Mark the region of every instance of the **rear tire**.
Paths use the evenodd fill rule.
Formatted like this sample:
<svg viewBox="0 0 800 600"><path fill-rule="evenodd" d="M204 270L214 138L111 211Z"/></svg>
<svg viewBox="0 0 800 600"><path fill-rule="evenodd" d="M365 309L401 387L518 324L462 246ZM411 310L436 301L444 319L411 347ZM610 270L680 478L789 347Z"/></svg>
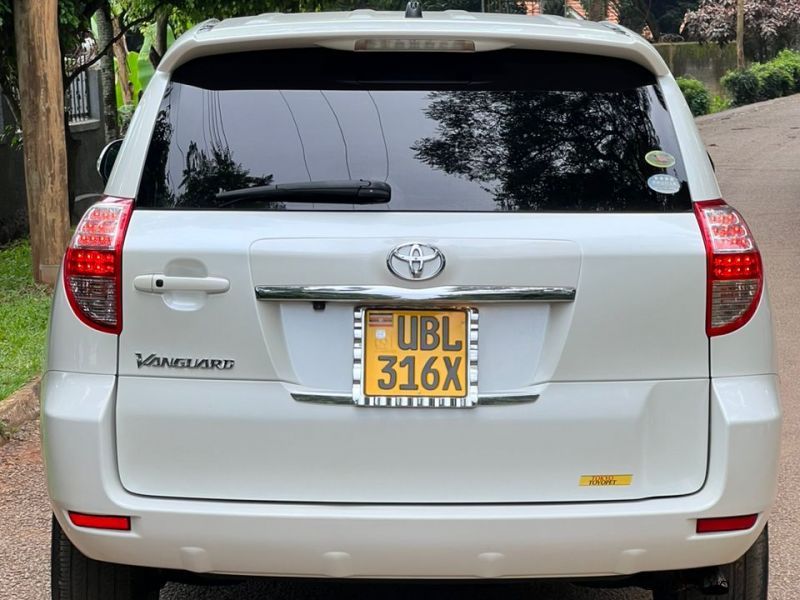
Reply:
<svg viewBox="0 0 800 600"><path fill-rule="evenodd" d="M52 524L51 551L51 600L158 600L160 583L150 570L138 567L108 563L91 559L82 554L65 535L57 520L53 517Z"/></svg>
<svg viewBox="0 0 800 600"><path fill-rule="evenodd" d="M653 600L767 600L769 551L768 544L768 526L764 530L747 553L735 562L720 568L728 581L728 594L716 595L703 594L698 588L674 589L663 589L653 590Z"/></svg>

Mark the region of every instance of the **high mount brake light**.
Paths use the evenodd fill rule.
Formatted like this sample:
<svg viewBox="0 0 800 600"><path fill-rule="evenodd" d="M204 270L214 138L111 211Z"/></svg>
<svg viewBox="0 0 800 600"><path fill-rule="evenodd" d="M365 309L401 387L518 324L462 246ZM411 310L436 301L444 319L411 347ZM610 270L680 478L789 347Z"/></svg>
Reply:
<svg viewBox="0 0 800 600"><path fill-rule="evenodd" d="M721 200L695 202L694 208L704 239L707 258L707 306L706 331L709 336L723 335L739 329L749 321L757 308L763 289L763 270L761 258L751 231L740 214Z"/></svg>
<svg viewBox="0 0 800 600"><path fill-rule="evenodd" d="M398 39L380 38L356 39L354 47L354 51L372 51L389 52L393 51L410 52L476 52L475 42L471 40L455 39L418 39L402 38Z"/></svg>
<svg viewBox="0 0 800 600"><path fill-rule="evenodd" d="M77 227L65 255L63 272L66 295L76 315L88 326L107 333L119 334L122 326L121 313L121 250L134 202L129 199L107 198L93 206L86 212Z"/></svg>

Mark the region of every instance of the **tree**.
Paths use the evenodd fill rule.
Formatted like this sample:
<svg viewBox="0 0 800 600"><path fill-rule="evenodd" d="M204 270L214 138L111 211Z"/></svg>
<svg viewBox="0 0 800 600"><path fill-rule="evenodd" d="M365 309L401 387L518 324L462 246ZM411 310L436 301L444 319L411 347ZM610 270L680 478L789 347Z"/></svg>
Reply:
<svg viewBox="0 0 800 600"><path fill-rule="evenodd" d="M15 128L21 128L20 115L19 94L13 19L12 0L0 0L0 86L2 94L16 121ZM83 41L91 30L91 18L101 6L107 5L108 0L58 0L58 22L59 44L63 55L71 54ZM124 14L120 16L119 32L114 34L111 41L115 42L130 30L152 20L155 13L159 8L168 4L167 0L150 0L145 10L137 10L128 17ZM103 58L113 48L109 46L98 47L96 57L69 70L65 65L62 80L64 90L81 73ZM127 0L134 4L139 4L132 0Z"/></svg>
<svg viewBox="0 0 800 600"><path fill-rule="evenodd" d="M113 50L117 65L117 69L123 105L133 105L134 101L132 84L130 72L128 66L128 53L127 43L124 35L120 35L122 30L119 15L112 15L112 21L113 37L117 40L113 46Z"/></svg>
<svg viewBox="0 0 800 600"><path fill-rule="evenodd" d="M745 68L744 45L744 0L737 0L736 13L736 39L737 61L737 68L741 70Z"/></svg>
<svg viewBox="0 0 800 600"><path fill-rule="evenodd" d="M549 14L563 16L565 15L565 0L541 0L539 6L542 14Z"/></svg>
<svg viewBox="0 0 800 600"><path fill-rule="evenodd" d="M67 209L67 154L64 135L63 89L51 83L61 75L63 62L58 42L56 0L14 0L14 24L21 123L25 131L24 160L33 272L35 281L55 284L60 261L69 236L69 221Z"/></svg>
<svg viewBox="0 0 800 600"><path fill-rule="evenodd" d="M744 0L744 29L745 45L761 60L767 59L781 49L795 45L800 39L800 3L796 0ZM686 16L685 32L691 39L722 44L734 41L736 36L736 8L737 0L702 0L697 10L688 12Z"/></svg>
<svg viewBox="0 0 800 600"><path fill-rule="evenodd" d="M13 135L21 125L21 119L19 95L17 81L16 51L11 0L0 0L0 92L2 96L0 102L5 101L15 122L7 127L7 131L0 133Z"/></svg>
<svg viewBox="0 0 800 600"><path fill-rule="evenodd" d="M656 42L665 34L679 34L685 13L689 10L697 8L700 0L612 0L621 24L635 31L641 31L647 26L653 38Z"/></svg>
<svg viewBox="0 0 800 600"><path fill-rule="evenodd" d="M106 144L119 137L116 98L114 60L111 52L104 52L100 61L100 78L103 100L103 119ZM107 2L95 11L95 21L97 25L97 43L100 48L113 48L114 34L110 7Z"/></svg>
<svg viewBox="0 0 800 600"><path fill-rule="evenodd" d="M609 0L582 0L582 3L585 9L588 19L592 21L601 21L606 20L609 6Z"/></svg>

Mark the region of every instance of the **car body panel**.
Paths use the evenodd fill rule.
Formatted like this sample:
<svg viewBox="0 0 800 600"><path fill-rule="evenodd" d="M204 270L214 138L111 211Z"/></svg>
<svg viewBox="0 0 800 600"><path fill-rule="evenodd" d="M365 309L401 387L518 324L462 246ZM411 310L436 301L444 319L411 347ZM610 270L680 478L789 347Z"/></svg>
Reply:
<svg viewBox="0 0 800 600"><path fill-rule="evenodd" d="M43 380L43 441L49 491L55 513L71 540L88 556L107 561L209 573L233 573L280 576L402 578L559 577L623 574L730 563L746 551L768 519L776 491L781 415L775 375L716 379L712 382L708 475L700 491L686 496L620 502L454 505L390 505L236 502L149 497L128 493L121 484L113 447L115 377L51 372ZM131 532L109 532L73 527L66 517L66 510L79 510L96 514L131 514ZM696 535L696 518L760 513L757 527L743 532ZM204 440L211 447L214 437Z"/></svg>
<svg viewBox="0 0 800 600"><path fill-rule="evenodd" d="M749 549L770 516L776 488L781 417L767 293L749 323L732 333L710 339L705 334L705 250L694 214L489 214L243 213L134 210L123 252L123 334L118 336L92 330L72 312L60 279L56 286L42 399L42 442L53 512L70 539L86 556L109 562L209 573L311 577L417 578L570 577L631 574L730 563ZM544 17L425 12L423 19L404 19L397 13L355 12L334 14L272 15L199 24L170 47L139 103L105 192L111 197L136 198L153 127L172 71L199 56L262 49L321 47L346 51L362 38L474 39L478 51L512 47L603 55L629 60L653 72L674 126L693 201L721 197L710 161L683 96L662 59L647 41L620 26ZM356 303L331 304L318 313L307 303L258 301L256 285L325 284L403 285L410 289L460 283L575 286L573 302L478 305L486 324L481 336L481 392L536 399L527 403L454 410L372 409L346 405L351 388L352 316ZM379 257L395 245L419 240L440 246L454 258L434 282L400 282ZM226 278L231 287L220 294L151 294L135 288L134 277L171 271L178 275ZM235 360L235 367L212 373L139 365L136 354ZM757 526L744 532L696 535L696 519L758 513ZM74 527L66 515L70 511L131 517L131 532L110 532ZM581 476L632 473L631 486L580 487ZM345 405L301 404L293 394L314 398L336 395ZM327 335L328 345L302 338ZM438 464L429 458L446 445Z"/></svg>
<svg viewBox="0 0 800 600"><path fill-rule="evenodd" d="M527 502L646 497L691 493L699 488L706 472L708 344L704 331L704 254L693 214L609 215L426 214L246 213L135 210L129 226L124 255L124 322L140 324L124 328L121 334L116 428L119 468L126 487L138 494L248 500L332 502ZM388 270L385 258L391 248L409 239L427 242L443 251L448 263L434 285L576 287L575 302L470 304L479 314L478 394L540 395L538 402L522 407L482 407L462 413L383 413L338 406L318 409L293 401L286 393L244 384L243 379L292 383L296 393L350 393L353 368L353 303L333 304L316 311L310 303L256 301L255 285L391 285L423 290L430 282L403 282ZM183 292L154 293L133 289L133 278L153 273L225 278L231 285L225 293ZM141 359L151 356L235 361L226 371L143 365ZM632 473L634 484L613 488L579 488L580 475ZM364 456L340 474L322 457L335 448L339 456ZM442 448L450 451L431 464L424 457ZM203 440L216 429L219 443L208 448ZM586 385L539 386L553 382L593 382ZM686 437L677 445L678 430Z"/></svg>

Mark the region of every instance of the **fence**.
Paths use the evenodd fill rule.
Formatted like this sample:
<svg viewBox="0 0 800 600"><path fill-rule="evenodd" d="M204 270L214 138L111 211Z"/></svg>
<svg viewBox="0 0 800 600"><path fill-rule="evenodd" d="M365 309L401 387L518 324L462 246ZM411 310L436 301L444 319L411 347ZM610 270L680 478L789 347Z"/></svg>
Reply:
<svg viewBox="0 0 800 600"><path fill-rule="evenodd" d="M89 120L91 119L91 112L88 75L86 71L79 74L71 83L65 94L66 106L70 123L77 123Z"/></svg>
<svg viewBox="0 0 800 600"><path fill-rule="evenodd" d="M103 112L102 97L100 90L99 73L94 67L90 67L72 82L65 94L65 108L69 116L68 166L72 192L78 206L78 199L102 192L103 183L95 171L96 160L105 143L104 131L100 118ZM10 240L25 234L27 230L27 212L23 152L13 148L6 142L0 140L0 246ZM4 100L0 97L0 126L14 123L13 117Z"/></svg>
<svg viewBox="0 0 800 600"><path fill-rule="evenodd" d="M690 76L702 81L714 95L723 93L720 83L720 78L728 71L736 68L737 63L735 44L720 45L716 44L702 44L695 42L683 42L679 43L660 43L654 44L655 49L659 52L675 76Z"/></svg>
<svg viewBox="0 0 800 600"><path fill-rule="evenodd" d="M84 70L75 77L65 92L65 102L70 124L84 122L93 118L88 70ZM67 72L70 72L83 65L88 59L82 55L76 58L68 58L65 60Z"/></svg>

